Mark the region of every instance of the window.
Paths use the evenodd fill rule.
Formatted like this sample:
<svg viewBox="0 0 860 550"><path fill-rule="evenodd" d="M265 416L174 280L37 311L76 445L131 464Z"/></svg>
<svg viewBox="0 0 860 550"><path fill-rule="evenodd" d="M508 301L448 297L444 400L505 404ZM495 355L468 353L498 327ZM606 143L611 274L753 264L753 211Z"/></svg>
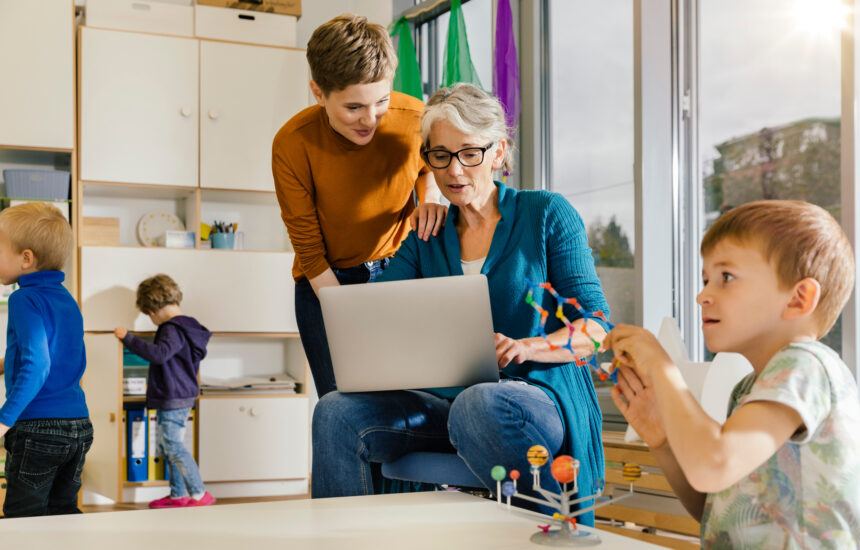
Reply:
<svg viewBox="0 0 860 550"><path fill-rule="evenodd" d="M700 183L703 194L704 214L702 232L725 210L746 202L763 199L799 199L822 206L839 219L841 214L840 151L841 81L840 38L841 0L699 0L699 136ZM841 353L842 336L841 318L823 341Z"/></svg>
<svg viewBox="0 0 860 550"><path fill-rule="evenodd" d="M550 189L565 196L581 215L586 226L597 269L611 312L612 322L635 323L636 283L634 267L635 211L634 194L634 101L633 2L621 0L606 2L602 0L549 0L550 45L549 117L551 151L548 180ZM594 377L607 425L624 423L608 396L609 381L599 381Z"/></svg>

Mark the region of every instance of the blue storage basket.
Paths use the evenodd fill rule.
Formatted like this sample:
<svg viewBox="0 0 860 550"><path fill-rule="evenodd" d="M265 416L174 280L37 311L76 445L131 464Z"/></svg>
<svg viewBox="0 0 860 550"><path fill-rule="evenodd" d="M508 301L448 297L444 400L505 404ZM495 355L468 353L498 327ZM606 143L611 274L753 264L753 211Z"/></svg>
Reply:
<svg viewBox="0 0 860 550"><path fill-rule="evenodd" d="M70 196L70 171L7 169L3 171L6 189L6 196L10 198L27 199L58 200L68 200Z"/></svg>

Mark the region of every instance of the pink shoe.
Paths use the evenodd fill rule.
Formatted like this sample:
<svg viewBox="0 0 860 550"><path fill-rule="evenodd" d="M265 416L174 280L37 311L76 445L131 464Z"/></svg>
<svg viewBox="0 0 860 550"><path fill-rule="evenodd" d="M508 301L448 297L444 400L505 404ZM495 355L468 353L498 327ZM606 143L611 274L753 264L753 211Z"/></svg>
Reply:
<svg viewBox="0 0 860 550"><path fill-rule="evenodd" d="M206 506L214 504L216 500L209 492L205 492L203 496L199 499L190 498L187 506Z"/></svg>
<svg viewBox="0 0 860 550"><path fill-rule="evenodd" d="M186 507L191 505L192 499L186 496L174 499L168 496L149 502L149 507L153 509L182 507Z"/></svg>

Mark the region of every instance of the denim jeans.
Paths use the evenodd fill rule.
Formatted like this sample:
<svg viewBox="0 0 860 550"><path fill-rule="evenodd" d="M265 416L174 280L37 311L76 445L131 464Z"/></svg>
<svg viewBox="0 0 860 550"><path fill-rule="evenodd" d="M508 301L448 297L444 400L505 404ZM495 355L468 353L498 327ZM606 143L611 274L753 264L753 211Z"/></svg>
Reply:
<svg viewBox="0 0 860 550"><path fill-rule="evenodd" d="M201 496L205 490L198 468L191 454L184 444L184 437L186 429L186 422L190 408L157 410L157 422L159 430L158 442L164 453L169 480L171 498L179 498L187 496Z"/></svg>
<svg viewBox="0 0 860 550"><path fill-rule="evenodd" d="M3 509L5 517L19 517L81 513L77 506L78 493L81 486L81 474L86 455L93 443L93 429L89 418L73 419L38 419L18 421L5 435L7 491Z"/></svg>
<svg viewBox="0 0 860 550"><path fill-rule="evenodd" d="M512 381L497 383L482 383L467 388L451 402L422 391L401 391L345 394L333 391L318 402L313 415L313 498L373 494L373 484L370 463L388 462L414 451L456 452L489 490L496 491L496 484L489 473L494 465L503 465L507 469L517 469L523 474L517 489L530 494L531 482L526 454L529 447L536 444L545 446L553 456L562 446L564 432L561 418L554 403L544 391L535 386ZM558 493L559 485L552 477L548 466L541 469L541 487Z"/></svg>
<svg viewBox="0 0 860 550"><path fill-rule="evenodd" d="M321 397L336 389L331 357L319 301L310 283L305 277L295 283L295 313L302 344L309 364L318 396ZM332 268L340 284L345 285L371 282L378 277L389 263L390 259L386 258L349 268Z"/></svg>

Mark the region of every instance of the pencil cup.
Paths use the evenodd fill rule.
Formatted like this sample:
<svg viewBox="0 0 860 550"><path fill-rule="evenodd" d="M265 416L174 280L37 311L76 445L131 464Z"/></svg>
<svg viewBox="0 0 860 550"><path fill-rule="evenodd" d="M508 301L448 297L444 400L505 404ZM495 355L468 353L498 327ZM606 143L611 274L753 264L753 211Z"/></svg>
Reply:
<svg viewBox="0 0 860 550"><path fill-rule="evenodd" d="M212 243L212 248L219 249L234 249L235 241L235 233L226 233L221 232L210 234L210 239Z"/></svg>

